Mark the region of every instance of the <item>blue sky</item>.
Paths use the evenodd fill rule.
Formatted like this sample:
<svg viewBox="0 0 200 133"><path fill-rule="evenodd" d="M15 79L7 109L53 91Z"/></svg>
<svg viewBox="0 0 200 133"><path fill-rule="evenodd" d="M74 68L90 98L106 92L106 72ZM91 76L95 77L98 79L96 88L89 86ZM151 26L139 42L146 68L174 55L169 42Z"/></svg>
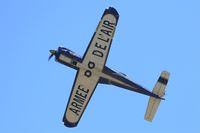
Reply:
<svg viewBox="0 0 200 133"><path fill-rule="evenodd" d="M180 132L184 133L193 132L199 132L200 106L199 102L200 100L200 63L199 59L200 55L200 2L197 0L150 0L131 1L126 0L120 1L109 0L105 1L100 0L94 1L72 1L60 0L56 1L48 0L36 0L32 1L22 0L10 0L4 1L0 0L0 38L1 46L0 58L1 62L0 71L1 76L0 79L0 131L5 133L18 132L24 133L47 132L51 133L58 132L71 132L75 133L92 132L98 133L105 132L150 132L159 133ZM74 51L80 55L83 55L88 44L100 18L105 8L111 6L115 7L118 11L120 16L117 28L108 59L106 65L127 74L129 78L151 90L153 87L161 71L164 70L170 71L171 75L166 94L166 100L162 102L153 122L149 123L144 120L144 115L149 97L112 86L98 85L94 94L77 128L70 129L63 125L62 119L75 76L76 71L57 63L53 60L47 61L49 54L49 49L54 49L61 45L66 47Z"/></svg>

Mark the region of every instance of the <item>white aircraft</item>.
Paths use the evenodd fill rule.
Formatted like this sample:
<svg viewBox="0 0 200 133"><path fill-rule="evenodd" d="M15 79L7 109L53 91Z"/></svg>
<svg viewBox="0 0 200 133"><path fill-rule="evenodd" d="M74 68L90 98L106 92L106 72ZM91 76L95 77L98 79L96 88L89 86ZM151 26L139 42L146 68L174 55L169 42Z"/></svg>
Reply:
<svg viewBox="0 0 200 133"><path fill-rule="evenodd" d="M162 100L165 93L165 88L167 84L169 77L169 73L165 71L162 72L152 92L137 84L127 78L125 74L113 70L106 66L105 65L111 45L114 34L117 24L119 16L118 12L113 7L109 7L109 8L105 10L89 44L85 53L82 58L76 55L75 53L68 49L60 46L57 50L50 50L51 56L50 54L49 61L53 55L55 56L55 60L60 63L75 69L77 71L75 80L72 89L64 115L63 120L65 126L70 127L76 127L84 111L85 110L98 83L118 86L119 87L133 91L149 96L150 96L149 102L146 110L145 119L149 121L153 121L152 120L161 100Z"/></svg>

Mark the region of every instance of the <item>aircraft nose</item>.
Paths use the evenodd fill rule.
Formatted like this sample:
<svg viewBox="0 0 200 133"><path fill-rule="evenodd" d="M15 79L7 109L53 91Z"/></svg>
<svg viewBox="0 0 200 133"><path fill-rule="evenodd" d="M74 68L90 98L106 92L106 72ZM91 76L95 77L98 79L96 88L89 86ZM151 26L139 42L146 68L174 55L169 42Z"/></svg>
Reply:
<svg viewBox="0 0 200 133"><path fill-rule="evenodd" d="M48 59L49 61L55 54L56 56L56 50L49 50L49 51L51 54Z"/></svg>
<svg viewBox="0 0 200 133"><path fill-rule="evenodd" d="M56 54L56 50L50 50L48 51L52 54Z"/></svg>

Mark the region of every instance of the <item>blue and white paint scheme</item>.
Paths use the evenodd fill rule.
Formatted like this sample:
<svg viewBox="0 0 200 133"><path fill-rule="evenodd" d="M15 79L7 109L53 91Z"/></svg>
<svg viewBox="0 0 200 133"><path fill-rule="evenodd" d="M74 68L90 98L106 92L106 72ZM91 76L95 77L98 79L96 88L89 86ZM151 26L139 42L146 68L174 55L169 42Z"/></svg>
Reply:
<svg viewBox="0 0 200 133"><path fill-rule="evenodd" d="M149 102L145 116L145 119L151 122L160 102L163 98L165 92L165 88L167 84L169 77L169 73L164 70L159 78L157 83L152 92L132 81L127 78L125 74L121 73L122 72L115 71L105 65L114 35L118 20L119 16L118 12L113 7L109 7L109 8L105 10L89 44L89 45L83 57L78 56L75 52L63 47L59 47L55 50L50 50L51 56L50 54L49 60L53 56L55 56L55 60L60 63L77 70L76 78L75 79L65 112L63 118L64 125L68 127L76 127L96 87L98 83L110 85L114 85L122 88L137 92L145 95L150 96Z"/></svg>

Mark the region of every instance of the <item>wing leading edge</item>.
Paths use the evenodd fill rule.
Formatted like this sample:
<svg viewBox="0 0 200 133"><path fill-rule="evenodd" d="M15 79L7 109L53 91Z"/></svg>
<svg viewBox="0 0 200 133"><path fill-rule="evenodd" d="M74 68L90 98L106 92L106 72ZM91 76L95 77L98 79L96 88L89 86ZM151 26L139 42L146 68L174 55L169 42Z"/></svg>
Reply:
<svg viewBox="0 0 200 133"><path fill-rule="evenodd" d="M64 124L68 127L73 127L77 126L78 123L91 97L97 85L100 78L100 76L105 65L107 58L114 34L116 26L118 21L119 15L115 9L111 7L110 8L105 10L102 17L100 21L85 53L80 67L77 72L76 76L68 102L66 110L64 114L63 119Z"/></svg>

